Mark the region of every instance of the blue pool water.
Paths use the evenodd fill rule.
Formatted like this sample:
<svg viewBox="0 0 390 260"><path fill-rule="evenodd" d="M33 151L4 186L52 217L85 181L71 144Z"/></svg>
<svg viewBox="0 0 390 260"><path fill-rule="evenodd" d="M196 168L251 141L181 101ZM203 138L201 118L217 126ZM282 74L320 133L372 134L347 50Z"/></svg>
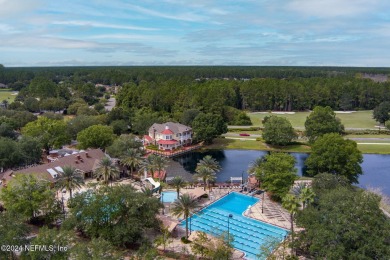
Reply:
<svg viewBox="0 0 390 260"><path fill-rule="evenodd" d="M192 231L196 230L205 232L215 236L219 236L224 232L228 232L228 217L229 219L229 233L234 239L233 244L234 248L244 252L247 259L258 259L258 255L260 254L260 246L268 239L273 238L282 241L289 231L260 221L245 217L241 214L249 207L259 201L259 199L241 194L233 192L202 210L192 217L189 227L191 222L191 229ZM185 228L185 220L180 225ZM232 218L229 218L229 214L233 214Z"/></svg>
<svg viewBox="0 0 390 260"><path fill-rule="evenodd" d="M160 195L162 195L160 199L165 203L169 203L174 202L177 198L177 192L175 191L164 191L166 192L162 192L162 194Z"/></svg>

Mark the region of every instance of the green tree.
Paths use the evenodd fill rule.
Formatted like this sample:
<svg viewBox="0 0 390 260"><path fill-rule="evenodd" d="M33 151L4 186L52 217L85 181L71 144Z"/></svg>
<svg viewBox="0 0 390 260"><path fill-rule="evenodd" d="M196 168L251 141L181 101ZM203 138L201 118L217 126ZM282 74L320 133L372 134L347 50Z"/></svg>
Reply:
<svg viewBox="0 0 390 260"><path fill-rule="evenodd" d="M12 139L16 139L17 135L15 131L14 131L12 126L9 124L5 122L1 123L0 124L0 137L4 137Z"/></svg>
<svg viewBox="0 0 390 260"><path fill-rule="evenodd" d="M315 194L320 195L325 192L329 190L334 189L338 187L346 187L344 188L350 187L350 183L347 177L342 175L336 175L328 173L320 173L315 176L313 181L312 184L312 188Z"/></svg>
<svg viewBox="0 0 390 260"><path fill-rule="evenodd" d="M216 180L216 176L214 172L209 168L204 167L200 167L198 166L195 171L196 171L196 175L195 173L194 178L198 179L202 179L204 186L204 191L206 191L206 186L209 186L209 183Z"/></svg>
<svg viewBox="0 0 390 260"><path fill-rule="evenodd" d="M264 162L260 164L260 166L256 174L256 178L260 180L262 186L266 191L270 192L272 197L277 200L281 200L289 191L292 185L297 178L295 164L295 160L293 156L286 153L276 153L278 152L269 154L264 157Z"/></svg>
<svg viewBox="0 0 390 260"><path fill-rule="evenodd" d="M54 190L50 189L50 183L45 180L36 178L32 175L20 174L14 177L1 191L0 196L0 200L4 202L4 206L9 212L17 214L29 220L31 220L39 215L50 215L56 206L59 214L59 204L56 203Z"/></svg>
<svg viewBox="0 0 390 260"><path fill-rule="evenodd" d="M90 242L82 243L78 242L72 249L70 253L70 259L81 260L89 259L94 260L119 260L123 259L122 254L109 242L101 238L92 238Z"/></svg>
<svg viewBox="0 0 390 260"><path fill-rule="evenodd" d="M312 152L305 162L306 166L308 167L307 174L314 177L316 174L326 172L347 177L351 183L358 183L358 176L362 174L362 170L360 164L363 160L362 153L358 150L356 142L349 140L345 140L338 134L333 133L331 134L326 134L318 138L312 146Z"/></svg>
<svg viewBox="0 0 390 260"><path fill-rule="evenodd" d="M309 139L310 142L312 142L323 135L329 133L337 133L341 134L344 130L344 127L339 119L330 107L324 107L316 106L313 111L307 118L305 122L306 135Z"/></svg>
<svg viewBox="0 0 390 260"><path fill-rule="evenodd" d="M212 140L216 137L222 134L227 132L227 126L223 119L220 115L208 114L200 113L200 114L196 116L192 123L192 127L194 132L194 139L197 141L204 141L207 143L212 143Z"/></svg>
<svg viewBox="0 0 390 260"><path fill-rule="evenodd" d="M206 168L211 171L211 172L215 174L219 172L222 168L219 164L212 156L208 155L207 155L197 163L197 168Z"/></svg>
<svg viewBox="0 0 390 260"><path fill-rule="evenodd" d="M186 238L188 238L188 218L190 214L197 210L200 206L197 199L194 197L188 194L184 194L177 198L178 199L173 202L171 207L172 215L179 217L184 216L186 223Z"/></svg>
<svg viewBox="0 0 390 260"><path fill-rule="evenodd" d="M23 103L26 108L29 112L39 112L40 108L39 107L39 102L36 98L32 97L29 97L25 99Z"/></svg>
<svg viewBox="0 0 390 260"><path fill-rule="evenodd" d="M250 163L248 170L247 169L248 174L253 175L254 175L258 172L261 167L261 164L264 163L264 157L259 157L257 158L253 161Z"/></svg>
<svg viewBox="0 0 390 260"><path fill-rule="evenodd" d="M128 149L135 149L139 151L142 155L143 151L140 148L142 147L142 143L136 136L132 134L127 134L129 135L122 135L117 138L113 141L113 144L106 149L107 152L111 157L118 158L124 157Z"/></svg>
<svg viewBox="0 0 390 260"><path fill-rule="evenodd" d="M44 227L39 230L38 236L31 240L31 245L43 246L41 247L46 246L47 250L31 250L26 253L32 260L47 259L51 259L55 260L66 259L70 256L70 249L75 242L75 239L73 233L69 231L58 231L55 229L51 229ZM52 248L49 247L52 246Z"/></svg>
<svg viewBox="0 0 390 260"><path fill-rule="evenodd" d="M118 178L119 176L119 172L118 168L112 161L109 157L105 157L101 159L98 165L98 168L96 168L94 173L97 178L102 179L104 184L108 185L110 179L112 180Z"/></svg>
<svg viewBox="0 0 390 260"><path fill-rule="evenodd" d="M129 148L124 156L121 157L120 162L121 164L126 166L126 167L130 168L130 176L133 177L133 171L141 166L143 162L143 158L139 150L138 150L134 148Z"/></svg>
<svg viewBox="0 0 390 260"><path fill-rule="evenodd" d="M67 129L72 138L76 139L78 133L87 128L93 125L97 125L102 123L100 121L97 117L93 116L80 115L80 116L75 117L68 121L67 122Z"/></svg>
<svg viewBox="0 0 390 260"><path fill-rule="evenodd" d="M300 206L298 199L293 195L291 194L287 194L283 197L282 202L282 204L285 209L290 213L290 219L291 239L291 250L293 255L295 255L294 244L295 243L294 238L295 233L294 230L294 218Z"/></svg>
<svg viewBox="0 0 390 260"><path fill-rule="evenodd" d="M297 224L305 230L298 234L298 240L300 247L305 253L310 255L314 258L323 259L390 259L390 223L379 207L380 198L378 196L362 190L353 189L350 187L341 187L339 186L322 193L318 201L318 206L309 206L304 210L297 213Z"/></svg>
<svg viewBox="0 0 390 260"><path fill-rule="evenodd" d="M38 140L34 138L26 136L22 136L22 137L18 142L18 148L22 158L23 162L23 164L28 165L41 162L40 161L42 156L42 152L41 145Z"/></svg>
<svg viewBox="0 0 390 260"><path fill-rule="evenodd" d="M154 169L156 169L159 175L160 176L161 176L161 172L166 170L169 164L168 160L165 157L154 155L155 154L151 155L148 157L152 157L152 162L154 166ZM166 173L164 178L165 180L166 175Z"/></svg>
<svg viewBox="0 0 390 260"><path fill-rule="evenodd" d="M113 129L113 131L116 135L120 135L126 133L128 130L128 123L124 120L115 120L110 123L110 125Z"/></svg>
<svg viewBox="0 0 390 260"><path fill-rule="evenodd" d="M23 246L28 243L27 237L30 231L30 227L26 225L18 215L8 212L0 212L0 245L8 245ZM0 250L0 259L16 259L12 251Z"/></svg>
<svg viewBox="0 0 390 260"><path fill-rule="evenodd" d="M64 99L60 98L48 98L41 100L39 105L41 110L46 110L55 112L58 111L63 110L66 106L66 102Z"/></svg>
<svg viewBox="0 0 390 260"><path fill-rule="evenodd" d="M66 189L69 193L70 194L70 198L72 198L72 192L73 190L81 188L84 184L84 179L80 171L75 168L71 166L65 166L61 169L63 169L63 171L59 176L56 182L57 187L62 190L62 189Z"/></svg>
<svg viewBox="0 0 390 260"><path fill-rule="evenodd" d="M167 246L168 245L173 241L172 237L169 235L171 235L169 231L166 227L162 225L160 228L161 233L160 235L156 237L155 242L156 245L158 246L162 245L163 247L163 251L165 251Z"/></svg>
<svg viewBox="0 0 390 260"><path fill-rule="evenodd" d="M180 190L182 188L186 186L186 181L185 183L184 179L179 176L176 176L176 177L172 179L171 184L176 188L177 194L177 198L179 198Z"/></svg>
<svg viewBox="0 0 390 260"><path fill-rule="evenodd" d="M373 118L381 124L385 124L390 118L390 102L388 101L386 101L381 103L376 107L374 108L373 113Z"/></svg>
<svg viewBox="0 0 390 260"><path fill-rule="evenodd" d="M199 110L195 109L187 109L189 110L185 110L182 114L180 122L185 125L190 126L192 126L192 123L194 119L195 119L197 115L201 113Z"/></svg>
<svg viewBox="0 0 390 260"><path fill-rule="evenodd" d="M148 197L144 194L137 191L129 185L122 185L124 186L105 187L76 194L69 204L70 212L68 219L64 222L64 228L72 230L76 228L82 232L89 238L100 238L110 242L113 246L123 247L138 243L144 239L145 231L151 228L158 228L159 222L155 217L161 207L160 201L154 197Z"/></svg>
<svg viewBox="0 0 390 260"><path fill-rule="evenodd" d="M66 124L64 121L56 120L49 119L45 117L41 117L34 121L29 123L22 128L22 134L28 136L33 137L38 139L47 152L52 148L58 148L65 144L70 143L70 137L67 132L66 128Z"/></svg>
<svg viewBox="0 0 390 260"><path fill-rule="evenodd" d="M283 117L271 116L264 124L264 128L263 133L262 135L264 140L268 143L274 145L281 145L283 146L289 144L297 136L291 124L287 119Z"/></svg>
<svg viewBox="0 0 390 260"><path fill-rule="evenodd" d="M81 149L92 148L99 148L104 149L110 145L111 145L114 139L114 135L112 127L101 125L93 125L83 130L77 134L77 141L79 142L79 146Z"/></svg>

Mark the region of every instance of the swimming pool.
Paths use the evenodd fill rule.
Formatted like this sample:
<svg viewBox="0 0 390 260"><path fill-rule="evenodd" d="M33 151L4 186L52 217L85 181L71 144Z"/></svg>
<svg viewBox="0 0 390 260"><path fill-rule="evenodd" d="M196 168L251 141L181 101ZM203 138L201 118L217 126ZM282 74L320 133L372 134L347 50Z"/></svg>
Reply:
<svg viewBox="0 0 390 260"><path fill-rule="evenodd" d="M244 252L247 259L258 259L258 255L260 254L260 246L269 238L274 238L280 241L282 241L288 232L287 230L259 221L243 216L242 213L250 206L259 201L257 198L233 192L205 208L192 217L191 222L191 229L192 231L196 230L205 232L218 237L223 232L228 232L228 219L229 219L229 233L234 239L233 244L234 248ZM185 220L180 225L185 228ZM232 217L228 217L231 213Z"/></svg>
<svg viewBox="0 0 390 260"><path fill-rule="evenodd" d="M166 203L170 203L174 202L177 198L177 192L175 191L164 191L166 192L162 192L161 197L162 198L160 198L162 202Z"/></svg>

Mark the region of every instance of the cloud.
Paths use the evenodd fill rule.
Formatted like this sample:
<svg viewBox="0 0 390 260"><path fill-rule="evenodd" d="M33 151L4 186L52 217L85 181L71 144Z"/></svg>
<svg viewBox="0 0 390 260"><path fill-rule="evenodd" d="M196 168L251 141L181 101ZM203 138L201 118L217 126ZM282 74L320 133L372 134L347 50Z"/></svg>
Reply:
<svg viewBox="0 0 390 260"><path fill-rule="evenodd" d="M25 13L34 10L38 9L43 3L43 1L39 0L33 0L35 1L29 0L0 0L0 18L11 17L21 13Z"/></svg>
<svg viewBox="0 0 390 260"><path fill-rule="evenodd" d="M88 27L107 28L116 29L135 30L139 30L150 31L157 30L156 28L152 28L136 26L122 25L113 24L97 22L89 21L75 20L72 20L68 21L55 21L51 22L52 24L59 25L75 26L84 27Z"/></svg>
<svg viewBox="0 0 390 260"><path fill-rule="evenodd" d="M370 13L378 9L382 5L383 1L375 0L292 0L287 4L287 8L298 13L308 16L317 17L329 18L338 17L355 17L359 15Z"/></svg>

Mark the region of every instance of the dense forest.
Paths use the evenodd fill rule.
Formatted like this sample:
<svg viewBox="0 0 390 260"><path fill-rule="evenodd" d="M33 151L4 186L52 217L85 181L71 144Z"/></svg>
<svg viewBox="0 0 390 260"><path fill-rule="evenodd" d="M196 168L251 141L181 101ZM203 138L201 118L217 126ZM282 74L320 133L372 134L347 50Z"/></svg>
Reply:
<svg viewBox="0 0 390 260"><path fill-rule="evenodd" d="M15 90L21 91L15 101L20 101L31 113L40 110L58 111L67 108L75 113L84 100L84 112L94 114L85 107L85 103L90 106L96 104L104 92L104 87L95 87L95 83L121 87L117 95L117 105L127 114L118 119L132 119L147 122L170 120L186 122L188 118L199 113L220 115L228 124L243 125L250 124L249 118L242 111L276 110L285 111L297 111L310 110L317 106L329 106L335 110L362 110L373 109L382 102L390 100L390 82L386 80L390 72L389 68L304 67L224 67L220 66L186 67L61 67L39 68L12 68L0 67L0 82ZM382 80L376 80L375 75L379 75ZM99 105L95 110L101 110L103 106ZM15 110L18 105L11 107ZM40 100L39 105L36 99Z"/></svg>

